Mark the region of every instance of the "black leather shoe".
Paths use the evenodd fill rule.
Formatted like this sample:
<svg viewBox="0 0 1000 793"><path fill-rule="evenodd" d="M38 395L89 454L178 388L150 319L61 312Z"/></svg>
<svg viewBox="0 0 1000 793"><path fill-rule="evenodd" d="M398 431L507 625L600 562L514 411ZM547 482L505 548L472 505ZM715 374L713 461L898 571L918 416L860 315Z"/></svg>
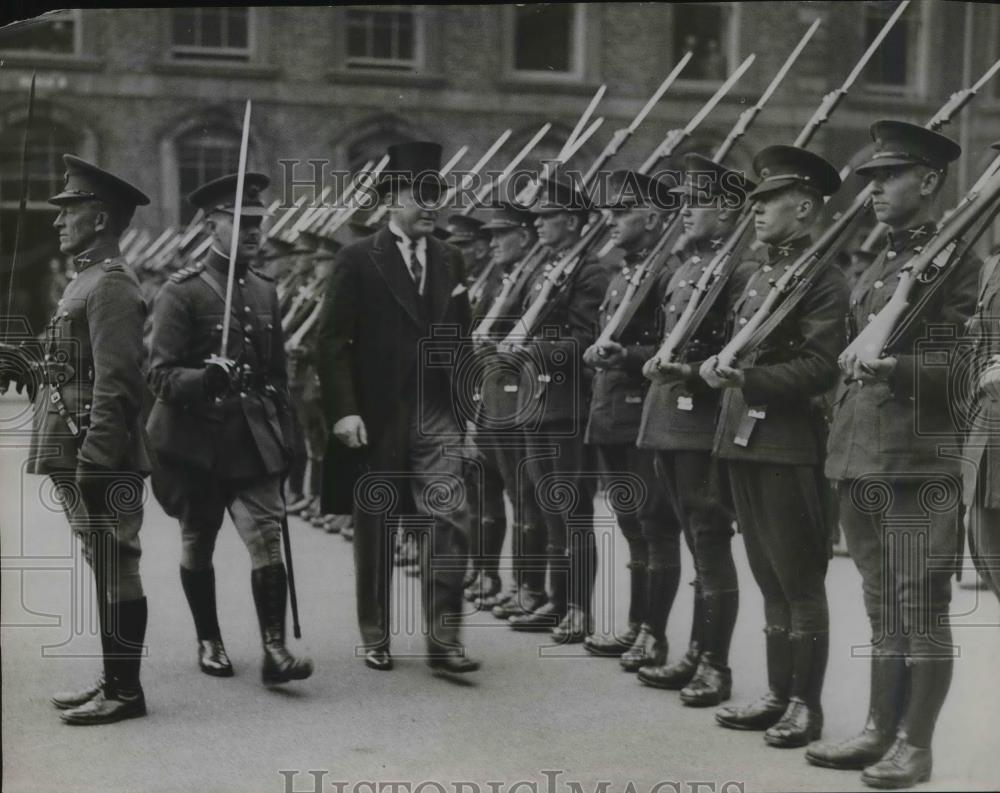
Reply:
<svg viewBox="0 0 1000 793"><path fill-rule="evenodd" d="M665 665L668 652L668 646L665 637L654 637L647 626L643 625L633 645L620 657L620 665L625 672L636 672L642 667L648 666L653 667Z"/></svg>
<svg viewBox="0 0 1000 793"><path fill-rule="evenodd" d="M510 591L501 591L503 590L477 598L474 602L474 606L479 610L488 611L492 612L495 607L505 604L510 600L513 595Z"/></svg>
<svg viewBox="0 0 1000 793"><path fill-rule="evenodd" d="M200 670L208 675L220 677L233 677L234 671L221 639L206 639L198 641L198 662Z"/></svg>
<svg viewBox="0 0 1000 793"><path fill-rule="evenodd" d="M67 710L81 706L95 697L102 691L105 681L103 673L92 686L76 691L72 691L58 692L51 697L52 704L59 710Z"/></svg>
<svg viewBox="0 0 1000 793"><path fill-rule="evenodd" d="M769 692L754 702L741 706L726 707L717 712L715 716L717 723L721 726L732 729L764 731L768 729L779 721L783 716L788 705L787 701L780 699L773 692Z"/></svg>
<svg viewBox="0 0 1000 793"><path fill-rule="evenodd" d="M614 635L601 637L587 636L583 643L585 651L594 656L601 657L619 657L633 645L639 633L639 624L630 623L626 631L618 637Z"/></svg>
<svg viewBox="0 0 1000 793"><path fill-rule="evenodd" d="M537 609L527 614L511 616L507 622L513 630L525 632L548 632L559 625L564 615L552 602L546 602Z"/></svg>
<svg viewBox="0 0 1000 793"><path fill-rule="evenodd" d="M143 692L141 688L132 693L117 692L107 692L103 689L92 698L78 707L63 711L59 716L65 724L85 726L105 724L145 716L147 711Z"/></svg>
<svg viewBox="0 0 1000 793"><path fill-rule="evenodd" d="M493 616L506 621L515 616L522 616L532 613L546 604L548 600L545 592L522 589L513 593L508 600L493 607L492 612Z"/></svg>
<svg viewBox="0 0 1000 793"><path fill-rule="evenodd" d="M917 747L909 743L905 734L900 733L893 744L879 761L864 769L861 778L863 783L871 787L883 789L893 789L908 788L930 779L932 768L932 755L930 749Z"/></svg>
<svg viewBox="0 0 1000 793"><path fill-rule="evenodd" d="M861 770L879 761L885 754L891 744L879 731L866 725L866 727L860 734L839 742L819 742L809 746L805 754L808 762L817 766L842 770Z"/></svg>
<svg viewBox="0 0 1000 793"><path fill-rule="evenodd" d="M778 748L796 748L804 746L820 737L823 726L823 713L819 707L811 707L803 700L797 697L792 697L785 712L780 720L765 732L764 739L768 745Z"/></svg>
<svg viewBox="0 0 1000 793"><path fill-rule="evenodd" d="M691 707L704 707L715 706L729 700L731 696L732 682L731 670L727 667L718 667L703 660L694 676L687 686L681 689L680 698L684 705Z"/></svg>
<svg viewBox="0 0 1000 793"><path fill-rule="evenodd" d="M474 672L480 669L480 662L468 658L463 650L456 648L436 652L426 660L428 665L434 671L455 674L462 674Z"/></svg>
<svg viewBox="0 0 1000 793"><path fill-rule="evenodd" d="M368 650L365 655L364 661L366 666L371 669L378 671L389 671L393 669L393 660L388 649L377 648Z"/></svg>
<svg viewBox="0 0 1000 793"><path fill-rule="evenodd" d="M593 625L587 614L581 608L574 606L569 606L566 614L557 626L552 629L552 637L555 642L562 644L583 642L593 629Z"/></svg>
<svg viewBox="0 0 1000 793"><path fill-rule="evenodd" d="M694 677L699 667L699 660L700 654L696 646L692 646L682 658L672 664L667 664L655 666L645 666L637 671L640 679L646 685L669 690L680 690L689 684Z"/></svg>
<svg viewBox="0 0 1000 793"><path fill-rule="evenodd" d="M498 575L490 573L481 573L478 580L465 590L465 596L468 601L473 603L478 608L484 608L480 604L485 600L494 598L503 591L502 587L502 583ZM490 608L496 604L491 602Z"/></svg>

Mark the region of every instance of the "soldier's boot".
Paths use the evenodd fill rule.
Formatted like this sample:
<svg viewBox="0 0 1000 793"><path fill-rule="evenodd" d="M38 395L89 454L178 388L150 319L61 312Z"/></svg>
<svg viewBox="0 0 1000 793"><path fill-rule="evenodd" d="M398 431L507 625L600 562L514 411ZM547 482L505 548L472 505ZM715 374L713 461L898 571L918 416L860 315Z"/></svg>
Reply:
<svg viewBox="0 0 1000 793"><path fill-rule="evenodd" d="M276 684L309 678L313 670L313 662L307 657L297 658L290 653L285 645L285 633L287 594L287 579L284 565L280 563L252 570L252 587L263 643L262 681L267 685Z"/></svg>
<svg viewBox="0 0 1000 793"><path fill-rule="evenodd" d="M234 672L222 641L217 615L215 578L214 567L203 570L191 570L181 566L180 571L182 586L194 620L198 642L198 667L204 673L212 676L231 677Z"/></svg>
<svg viewBox="0 0 1000 793"><path fill-rule="evenodd" d="M666 624L680 581L680 566L667 568L654 567L648 570L647 587L647 598L644 610L646 619L633 646L620 657L620 665L625 672L635 672L644 667L660 667L666 663L668 652L668 645L665 634Z"/></svg>
<svg viewBox="0 0 1000 793"><path fill-rule="evenodd" d="M696 672L703 649L704 619L704 598L700 586L695 582L694 608L688 649L680 659L674 662L653 667L647 666L638 670L638 679L646 685L669 690L678 690L688 684Z"/></svg>
<svg viewBox="0 0 1000 793"><path fill-rule="evenodd" d="M788 704L792 674L790 641L787 628L778 626L769 626L765 628L766 640L766 654L769 691L757 700L746 705L726 707L716 713L716 722L721 726L732 729L765 731L778 722L784 714Z"/></svg>
<svg viewBox="0 0 1000 793"><path fill-rule="evenodd" d="M102 650L102 669L95 682L80 689L61 691L53 694L50 700L54 707L60 710L67 710L81 706L102 692L107 678L107 663L111 653L108 633L105 627L105 605L98 594L98 612Z"/></svg>
<svg viewBox="0 0 1000 793"><path fill-rule="evenodd" d="M877 654L872 656L870 664L870 704L865 724L860 734L839 742L818 742L809 746L806 752L806 760L816 766L845 770L860 770L877 762L885 754L892 742L896 730L905 693L907 675L904 657Z"/></svg>
<svg viewBox="0 0 1000 793"><path fill-rule="evenodd" d="M516 567L515 576L519 586L513 596L505 602L494 607L492 611L494 617L508 621L512 618L526 616L546 605L550 601L545 589L545 579L546 575L544 559L546 548L544 531L521 524L515 529L521 541L521 551L514 561Z"/></svg>
<svg viewBox="0 0 1000 793"><path fill-rule="evenodd" d="M592 655L600 657L619 657L629 649L636 642L642 622L647 598L647 566L644 562L633 560L628 565L630 577L630 597L627 627L622 633L604 637L588 636L584 641L584 649Z"/></svg>
<svg viewBox="0 0 1000 793"><path fill-rule="evenodd" d="M147 600L143 598L111 604L115 614L114 628L108 631L105 682L101 690L86 702L75 708L64 710L60 715L63 723L84 726L104 724L145 716L147 712L143 691L140 682L140 668L148 615Z"/></svg>
<svg viewBox="0 0 1000 793"><path fill-rule="evenodd" d="M704 648L697 671L689 684L680 691L680 698L684 704L691 707L704 707L715 706L730 699L732 688L732 673L728 664L730 645L739 607L739 591L732 591L710 593L704 596L705 621Z"/></svg>
<svg viewBox="0 0 1000 793"><path fill-rule="evenodd" d="M552 630L552 639L559 644L580 643L593 633L593 618L591 612L594 586L596 578L596 541L592 532L572 537L568 553L568 564L565 595L561 595L558 586L554 587L555 601L559 603L562 597L566 598L567 606L565 614L559 625Z"/></svg>
<svg viewBox="0 0 1000 793"><path fill-rule="evenodd" d="M791 694L788 706L780 720L765 732L764 739L768 745L779 748L795 748L804 746L820 737L824 722L821 701L821 695L829 651L829 632L791 634L792 658L792 677Z"/></svg>
<svg viewBox="0 0 1000 793"><path fill-rule="evenodd" d="M868 786L886 789L907 788L928 780L932 771L931 743L937 719L951 683L954 662L950 658L916 660L910 664L910 690L907 708L895 740L880 760L864 769L861 780Z"/></svg>

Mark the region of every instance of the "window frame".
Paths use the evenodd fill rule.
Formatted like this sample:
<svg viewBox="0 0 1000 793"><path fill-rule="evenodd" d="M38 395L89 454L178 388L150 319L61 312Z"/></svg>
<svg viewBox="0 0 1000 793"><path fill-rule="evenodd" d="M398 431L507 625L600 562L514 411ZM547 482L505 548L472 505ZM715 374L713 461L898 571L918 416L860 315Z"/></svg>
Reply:
<svg viewBox="0 0 1000 793"><path fill-rule="evenodd" d="M516 8L512 6L504 6L503 36L504 42L504 74L509 79L526 82L582 83L586 78L587 24L587 3L572 3L575 26L571 52L572 70L564 72L557 72L542 70L522 70L516 68Z"/></svg>
<svg viewBox="0 0 1000 793"><path fill-rule="evenodd" d="M907 83L903 84L880 83L874 82L862 76L861 81L862 90L869 95L888 98L922 98L927 96L928 84L926 62L930 44L930 10L934 4L930 3L917 3L907 9L907 14L915 12L918 16L907 18L906 14L895 24L910 23L918 25L916 36L910 31L906 46L914 48L913 55L909 57L906 66ZM866 10L872 7L866 2L863 6L865 12L861 14L859 23L861 48L859 55L868 45L865 38L865 29L868 18ZM910 63L914 64L913 70L909 68Z"/></svg>
<svg viewBox="0 0 1000 793"><path fill-rule="evenodd" d="M63 17L72 19L74 27L73 32L73 50L69 52L60 52L48 50L5 48L5 55L11 59L32 58L44 58L71 59L80 58L83 54L83 16L82 9L62 9L45 12L29 22L54 21L52 17Z"/></svg>
<svg viewBox="0 0 1000 793"><path fill-rule="evenodd" d="M213 47L198 45L179 45L175 43L173 29L174 13L181 9L175 8L169 9L169 23L167 27L168 50L169 62L177 64L192 63L206 63L227 65L253 62L256 58L258 43L257 39L256 8L248 6L232 8L241 8L247 12L247 48L225 47ZM216 7L208 6L184 9L197 11L216 10L228 11L232 9L225 7Z"/></svg>
<svg viewBox="0 0 1000 793"><path fill-rule="evenodd" d="M719 86L730 76L741 61L740 54L740 33L742 25L742 16L743 6L739 3L722 2L718 0L710 0L706 2L693 3L690 5L704 5L720 7L729 16L726 21L727 27L724 38L725 42L725 53L727 62L726 75L721 79L685 77L684 73L679 74L674 84L680 88L709 89L713 90ZM671 70L681 58L682 53L678 51L673 51L670 66ZM675 26L677 7L671 6L671 37ZM673 49L671 38L671 49Z"/></svg>
<svg viewBox="0 0 1000 793"><path fill-rule="evenodd" d="M419 74L426 69L427 38L425 5L410 5L392 4L378 6L350 5L341 8L341 50L342 54L340 66L343 71L351 73L367 73L391 75ZM401 59L387 59L363 56L352 56L349 51L349 20L350 12L362 11L374 14L408 12L412 14L413 30L413 59L405 61Z"/></svg>

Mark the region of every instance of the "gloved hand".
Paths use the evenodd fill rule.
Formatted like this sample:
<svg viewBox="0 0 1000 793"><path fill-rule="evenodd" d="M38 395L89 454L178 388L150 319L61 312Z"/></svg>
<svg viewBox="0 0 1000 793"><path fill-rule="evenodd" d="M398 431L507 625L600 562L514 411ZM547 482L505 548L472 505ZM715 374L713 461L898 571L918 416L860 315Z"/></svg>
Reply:
<svg viewBox="0 0 1000 793"><path fill-rule="evenodd" d="M203 375L205 392L211 399L225 394L231 389L237 368L236 361L216 355L212 355L206 362Z"/></svg>

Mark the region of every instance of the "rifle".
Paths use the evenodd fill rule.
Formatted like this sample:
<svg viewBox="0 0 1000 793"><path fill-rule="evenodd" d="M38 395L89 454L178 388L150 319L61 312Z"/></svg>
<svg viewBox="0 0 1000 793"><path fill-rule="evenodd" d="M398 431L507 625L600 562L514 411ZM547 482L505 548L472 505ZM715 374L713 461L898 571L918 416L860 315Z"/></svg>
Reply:
<svg viewBox="0 0 1000 793"><path fill-rule="evenodd" d="M474 199L469 205L461 210L460 215L469 216L482 202L485 198L504 184L514 170L547 133L551 127L551 123L546 122L541 128L515 156L495 179L492 179L476 192Z"/></svg>
<svg viewBox="0 0 1000 793"><path fill-rule="evenodd" d="M633 318L648 293L649 286L640 293L640 286L648 278L649 284L669 257L663 252L677 237L683 222L679 212L668 226L652 250L629 278L623 299L595 343L598 349L618 340ZM820 24L818 18L805 33L763 93L756 104L741 113L737 121L713 156L713 161L719 163L723 161L737 141L743 137L792 67ZM686 309L689 323L693 312Z"/></svg>
<svg viewBox="0 0 1000 793"><path fill-rule="evenodd" d="M463 176L460 184L449 188L442 199L439 202L441 206L447 206L458 190L467 188L490 159L494 156L501 146L505 143L512 133L512 129L506 129L473 166L468 173Z"/></svg>
<svg viewBox="0 0 1000 793"><path fill-rule="evenodd" d="M546 275L538 295L504 340L505 345L521 344L533 334L550 309L550 298L554 292L566 286L583 261L590 247L597 241L607 228L608 220L603 214L587 226L578 241L574 243ZM671 146L676 146L698 126L755 60L755 55L751 54L719 88L682 130L670 136ZM649 111L648 104L637 117L641 121ZM592 168L589 172L593 176L597 172ZM651 161L650 167L656 163L657 158Z"/></svg>
<svg viewBox="0 0 1000 793"><path fill-rule="evenodd" d="M743 210L732 233L704 271L680 319L652 360L651 368L655 370L674 361L689 343L718 299L739 262L741 252L750 242L750 233L753 223L752 206L748 204ZM792 145L805 149L820 128L827 123L910 1L903 0L881 29L839 88L826 94L810 118L796 137Z"/></svg>
<svg viewBox="0 0 1000 793"><path fill-rule="evenodd" d="M319 232L321 235L329 238L351 218L362 206L358 201L354 201L348 206L346 202L356 191L362 181L368 179L370 187L375 185L381 173L388 164L389 159L388 155L384 155L370 172L362 170L349 184L342 195L340 202L342 208L334 212L329 219L322 227Z"/></svg>
<svg viewBox="0 0 1000 793"><path fill-rule="evenodd" d="M739 357L757 348L781 323L799 303L848 237L848 231L870 202L873 187L871 183L860 191L851 205L809 249L775 282L760 308L730 341L719 355L719 363L730 367ZM960 91L955 93L924 127L935 130L946 123L974 97L974 91ZM991 67L990 73L997 71Z"/></svg>

